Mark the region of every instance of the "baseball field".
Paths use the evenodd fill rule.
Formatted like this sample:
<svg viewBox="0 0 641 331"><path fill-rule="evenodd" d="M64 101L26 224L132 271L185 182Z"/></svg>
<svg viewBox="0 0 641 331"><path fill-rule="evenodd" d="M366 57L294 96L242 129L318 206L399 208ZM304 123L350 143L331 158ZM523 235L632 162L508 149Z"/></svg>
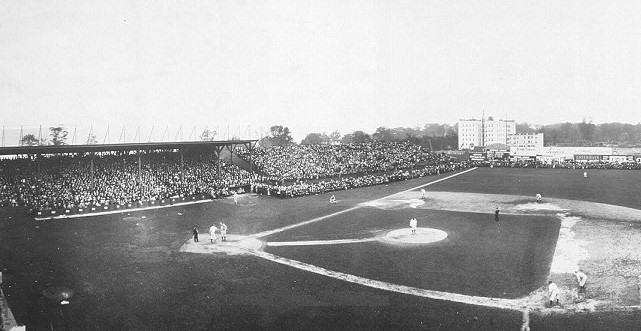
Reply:
<svg viewBox="0 0 641 331"><path fill-rule="evenodd" d="M17 323L32 329L164 330L251 329L344 329L517 330L526 324L533 330L636 330L641 323L641 197L641 177L637 171L588 170L588 178L583 178L584 170L554 169L477 168L366 188L335 192L337 203L329 203L330 193L291 199L245 194L235 204L232 199L107 215L39 221L26 217L21 209L0 208L0 264L4 268L2 288ZM74 291L66 306L46 298L41 292L53 286L63 286ZM221 221L229 226L227 240L211 244L208 229ZM547 280L553 280L561 290L559 306L547 307ZM578 292L574 270L580 269L588 275L586 291ZM192 228L200 229L199 242L192 240ZM419 225L412 235L409 221L414 217ZM536 193L543 195L543 202L534 202ZM498 223L495 219L496 207L500 211Z"/></svg>

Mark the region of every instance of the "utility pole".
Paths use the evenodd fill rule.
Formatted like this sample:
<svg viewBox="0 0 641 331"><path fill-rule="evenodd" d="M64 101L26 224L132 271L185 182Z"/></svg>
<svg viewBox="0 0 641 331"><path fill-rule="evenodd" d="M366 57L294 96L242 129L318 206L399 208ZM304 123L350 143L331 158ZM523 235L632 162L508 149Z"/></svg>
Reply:
<svg viewBox="0 0 641 331"><path fill-rule="evenodd" d="M481 146L485 147L485 122L484 115L484 111L483 109L482 116L482 125L481 130L482 128L481 137Z"/></svg>

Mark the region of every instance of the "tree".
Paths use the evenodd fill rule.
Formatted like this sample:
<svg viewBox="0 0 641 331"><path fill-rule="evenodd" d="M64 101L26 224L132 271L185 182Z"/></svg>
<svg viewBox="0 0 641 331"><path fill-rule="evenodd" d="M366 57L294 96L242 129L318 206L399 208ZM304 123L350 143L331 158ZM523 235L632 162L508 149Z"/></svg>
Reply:
<svg viewBox="0 0 641 331"><path fill-rule="evenodd" d="M281 125L275 125L270 128L270 136L267 137L271 146L288 146L293 144L293 139L290 131L288 127L284 127Z"/></svg>
<svg viewBox="0 0 641 331"><path fill-rule="evenodd" d="M51 144L56 145L66 145L66 143L68 132L65 126L61 124L61 125L54 127L50 127Z"/></svg>
<svg viewBox="0 0 641 331"><path fill-rule="evenodd" d="M86 142L87 146L88 145L98 144L98 141L96 135L92 133L90 133Z"/></svg>
<svg viewBox="0 0 641 331"><path fill-rule="evenodd" d="M439 136L443 136L445 135L444 126L437 123L429 123L424 125L422 134L423 133L425 135L434 137Z"/></svg>
<svg viewBox="0 0 641 331"><path fill-rule="evenodd" d="M20 145L23 146L31 146L42 145L46 142L43 140L39 142L37 138L32 134L26 134L28 135L23 136L20 142Z"/></svg>
<svg viewBox="0 0 641 331"><path fill-rule="evenodd" d="M365 143L372 142L372 139L369 134L366 133L362 131L355 131L353 134L353 143Z"/></svg>
<svg viewBox="0 0 641 331"><path fill-rule="evenodd" d="M350 144L354 142L354 134L352 133L344 135L341 139L341 143L344 144Z"/></svg>
<svg viewBox="0 0 641 331"><path fill-rule="evenodd" d="M202 133L200 137L202 141L212 141L214 140L217 133L215 130L210 130L206 128Z"/></svg>
<svg viewBox="0 0 641 331"><path fill-rule="evenodd" d="M340 143L341 135L339 131L335 130L329 136L330 139L333 144L335 144Z"/></svg>
<svg viewBox="0 0 641 331"><path fill-rule="evenodd" d="M519 133L535 133L536 129L532 128L530 124L523 122L525 123L517 123L515 124L516 132Z"/></svg>
<svg viewBox="0 0 641 331"><path fill-rule="evenodd" d="M383 142L389 142L394 140L393 134L391 130L385 127L378 127L371 137L373 140Z"/></svg>
<svg viewBox="0 0 641 331"><path fill-rule="evenodd" d="M314 145L329 144L331 140L325 133L309 133L301 142L302 145Z"/></svg>
<svg viewBox="0 0 641 331"><path fill-rule="evenodd" d="M589 142L592 142L594 137L593 136L595 130L595 126L592 122L592 119L586 120L586 118L584 118L582 122L578 124L579 134L580 132L581 139L585 140Z"/></svg>

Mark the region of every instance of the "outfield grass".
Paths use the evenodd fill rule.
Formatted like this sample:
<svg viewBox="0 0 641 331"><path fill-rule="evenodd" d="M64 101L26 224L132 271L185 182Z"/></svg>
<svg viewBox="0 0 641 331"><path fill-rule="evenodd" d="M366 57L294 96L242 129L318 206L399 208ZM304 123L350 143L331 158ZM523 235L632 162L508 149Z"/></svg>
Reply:
<svg viewBox="0 0 641 331"><path fill-rule="evenodd" d="M267 197L240 200L238 205L225 201L132 213L40 222L24 217L15 209L0 209L0 259L8 270L4 275L4 290L17 320L35 329L66 325L78 329L283 329L518 329L521 319L520 312L472 306L399 294L335 280L251 256L204 255L178 252L195 224L201 229L201 241L209 240L204 233L212 223L222 221L229 225L230 233L247 235L288 225L326 215L442 178L446 175L437 176L368 188L337 192L338 204L328 204L329 194L284 200ZM330 269L388 282L463 294L515 298L544 285L559 228L558 220L548 216L501 215L501 236L496 230L491 211L494 206L488 206L490 213L483 211L472 213L438 210L405 208L389 210L365 207L317 222L262 238L268 241L331 240L339 238L363 238L408 225L409 217L419 217L419 225L443 229L449 234L447 240L417 247L398 247L376 242L322 246L267 247L266 251ZM600 202L638 208L636 192L641 185L641 176L635 171L588 171L589 178L585 181L580 170L520 169L495 169L483 168L425 187L429 191L495 193L564 198ZM532 316L531 329L635 329L641 322L639 312ZM58 310L42 298L41 291L49 285L64 285L76 290L71 304L63 308L64 320Z"/></svg>

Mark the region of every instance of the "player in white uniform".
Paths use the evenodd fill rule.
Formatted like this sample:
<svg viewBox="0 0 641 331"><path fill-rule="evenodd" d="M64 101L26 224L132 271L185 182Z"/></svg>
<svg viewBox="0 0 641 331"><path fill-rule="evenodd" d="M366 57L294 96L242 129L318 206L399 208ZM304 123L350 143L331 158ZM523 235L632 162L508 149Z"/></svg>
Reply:
<svg viewBox="0 0 641 331"><path fill-rule="evenodd" d="M410 218L410 222L411 232L412 234L416 234L417 223L417 219L416 218L412 218L411 220Z"/></svg>
<svg viewBox="0 0 641 331"><path fill-rule="evenodd" d="M234 191L233 194L233 199L235 204L237 204L238 200L238 196L237 192Z"/></svg>
<svg viewBox="0 0 641 331"><path fill-rule="evenodd" d="M579 286L579 291L581 291L585 290L585 286L587 279L587 275L580 270L576 270L575 273Z"/></svg>
<svg viewBox="0 0 641 331"><path fill-rule="evenodd" d="M549 281L548 292L550 296L549 299L549 306L551 307L555 304L553 303L559 304L559 297L560 291L557 285L551 281Z"/></svg>
<svg viewBox="0 0 641 331"><path fill-rule="evenodd" d="M425 189L421 189L421 199L425 199L425 193L426 193Z"/></svg>
<svg viewBox="0 0 641 331"><path fill-rule="evenodd" d="M227 227L227 225L221 222L220 221L220 225L221 239L222 241L226 241Z"/></svg>
<svg viewBox="0 0 641 331"><path fill-rule="evenodd" d="M530 331L529 322L529 309L527 308L523 311L522 322L521 331Z"/></svg>
<svg viewBox="0 0 641 331"><path fill-rule="evenodd" d="M210 228L209 233L210 231L210 239L211 243L216 243L217 241L216 235L216 231L218 230L216 226L214 225L213 224Z"/></svg>
<svg viewBox="0 0 641 331"><path fill-rule="evenodd" d="M536 202L540 202L542 201L542 197L541 194L537 193L536 196Z"/></svg>
<svg viewBox="0 0 641 331"><path fill-rule="evenodd" d="M336 199L335 195L331 195L329 202L332 203L336 203Z"/></svg>
<svg viewBox="0 0 641 331"><path fill-rule="evenodd" d="M587 178L587 172L584 172L583 177L586 178Z"/></svg>

